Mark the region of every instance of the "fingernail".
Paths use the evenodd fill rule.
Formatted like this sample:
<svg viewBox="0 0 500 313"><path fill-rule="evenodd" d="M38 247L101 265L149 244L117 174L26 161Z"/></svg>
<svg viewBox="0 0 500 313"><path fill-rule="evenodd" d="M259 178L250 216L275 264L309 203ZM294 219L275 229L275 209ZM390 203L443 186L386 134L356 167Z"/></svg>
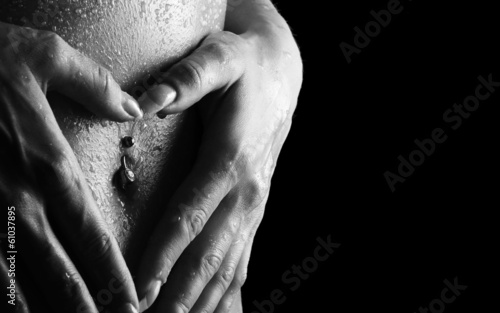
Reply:
<svg viewBox="0 0 500 313"><path fill-rule="evenodd" d="M139 98L138 101L145 112L149 113L153 112L157 112L171 104L175 101L177 94L175 90L170 86L165 84L161 84L152 87Z"/></svg>
<svg viewBox="0 0 500 313"><path fill-rule="evenodd" d="M117 311L119 313L138 313L134 306L132 304L128 303L120 307L119 308Z"/></svg>
<svg viewBox="0 0 500 313"><path fill-rule="evenodd" d="M160 281L157 281L153 284L152 284L145 297L140 301L139 306L139 313L141 313L148 309L153 303L156 299L159 293L161 286L162 285Z"/></svg>
<svg viewBox="0 0 500 313"><path fill-rule="evenodd" d="M174 102L176 98L177 94L176 92L171 86L163 84L162 86L161 84L163 90L162 90L165 96L165 99L163 105L164 108L168 106Z"/></svg>
<svg viewBox="0 0 500 313"><path fill-rule="evenodd" d="M124 91L122 94L122 106L125 111L130 115L136 118L141 118L143 117L143 113L139 106L138 102L132 97L126 93Z"/></svg>

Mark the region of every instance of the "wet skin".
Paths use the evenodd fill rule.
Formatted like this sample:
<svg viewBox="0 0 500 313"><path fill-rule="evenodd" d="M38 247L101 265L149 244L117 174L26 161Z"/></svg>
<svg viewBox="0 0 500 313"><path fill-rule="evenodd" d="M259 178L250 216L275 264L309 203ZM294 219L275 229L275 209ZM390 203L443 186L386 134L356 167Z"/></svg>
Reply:
<svg viewBox="0 0 500 313"><path fill-rule="evenodd" d="M158 217L161 201L169 198L188 172L194 159L199 135L195 113L190 111L161 119L156 116L147 115L142 120L122 123L109 122L94 116L77 104L58 94L49 94L48 98L60 127L75 153L98 205L115 235L130 266L134 268L152 225ZM207 1L153 1L145 7L138 1L104 1L89 1L89 5L73 4L62 0L58 6L39 7L36 1L31 1L24 7L13 5L0 14L0 21L21 25L27 25L56 32L65 40L84 54L110 70L122 89L137 97L154 82L156 77L172 64L193 50L208 33L222 29L226 3L213 1L208 5ZM134 183L123 189L118 181L113 179L121 165L120 158L127 154L136 179ZM123 136L132 136L136 143L130 148L126 148L120 143Z"/></svg>
<svg viewBox="0 0 500 313"><path fill-rule="evenodd" d="M170 113L182 112L206 95L211 94L198 108L200 123L193 116L185 115L179 125L186 123L186 129L194 129L194 135L188 140L181 138L181 144L192 142L192 149L196 150L198 138L196 126L202 124L203 130L195 165L169 202L157 224L145 253L140 253L142 260L136 283L141 308L147 308L159 296L159 308L163 311L193 310L199 312L216 310L225 312L243 285L254 236L262 218L277 157L289 131L302 79L300 52L286 23L268 0L233 2L225 26L228 32L218 32L207 37L195 51L171 69L164 82L157 88L148 90L147 98L156 101L160 99L175 99L173 104L161 110ZM102 132L96 120L87 120L82 110L62 108L65 99L50 97L51 102L56 103L56 113L66 135L74 146L88 144L75 133L74 127L101 136ZM127 220L129 202L137 203L143 194L150 191L148 186L135 183L124 192L99 194L95 196L102 206L102 198L111 197ZM139 224L130 240L125 240L118 234L122 249L126 251L130 263L139 250L134 242L145 243L140 238L142 230ZM132 155L131 168L135 171L149 171L140 165L146 160L140 143L123 151ZM80 28L83 35L65 39L80 49L93 40ZM118 128L115 134L136 136L137 128L141 131L157 127L138 123L125 132ZM147 210L135 210L139 219L148 220L149 204L155 205L154 191L152 197L143 197ZM88 20L89 14L100 15L99 11L70 8L68 12ZM194 8L220 19L212 3ZM208 14L195 16L203 28L210 24ZM139 17L148 19L148 6L138 5ZM100 167L84 169L88 176L107 168L99 163ZM105 48L87 52L106 58ZM143 108L159 106L147 101L139 100ZM56 25L55 30L65 37L64 25ZM164 183L161 178L149 185L154 188ZM86 26L97 26L106 19L97 17L95 23ZM152 151L164 151L163 147L152 144ZM175 98L167 95L173 86L176 93ZM113 24L104 30L112 34L115 30ZM86 151L76 154L91 160ZM190 27L190 21L186 19L180 27ZM191 164L188 152L182 162ZM122 228L130 232L130 223L124 223ZM124 108L132 109L128 100L123 102ZM114 125L103 123L104 132ZM140 174L150 180L156 179L153 175ZM106 59L93 58L106 66ZM88 142L95 143L96 137L88 136ZM106 38L105 45L113 44L112 39ZM122 86L131 88L126 81L121 80ZM10 134L17 134L14 127L10 127ZM82 70L84 77L93 71ZM105 134L111 143L114 135ZM155 11L152 15L161 15L161 10ZM50 48L45 60L50 61ZM103 150L108 146L96 144ZM89 110L95 112L94 108L89 104ZM102 162L103 156L94 159ZM71 23L78 24L78 17ZM88 89L83 83L79 88ZM8 102L7 109L14 108ZM134 264L131 271L137 273ZM115 6L108 9L114 13ZM80 72L73 71L76 78ZM79 102L84 105L94 102ZM136 23L141 22L131 17Z"/></svg>
<svg viewBox="0 0 500 313"><path fill-rule="evenodd" d="M199 143L200 130L198 118L193 110L159 119L156 115L148 115L137 121L118 123L98 118L68 98L56 93L49 93L48 98L60 128L73 149L99 208L117 240L133 275L137 272L137 267L146 242L158 220L167 201L191 169ZM225 1L196 1L156 0L142 6L140 1L89 0L87 5L70 1L59 1L57 5L42 7L34 0L21 4L12 1L3 6L0 12L0 21L55 32L76 49L111 71L114 78L124 90L137 97L154 82L154 78L165 69L191 52L207 34L221 30L224 22ZM120 158L127 154L131 169L135 174L135 182L124 189L116 178L121 165ZM121 141L124 136L132 136L136 142L129 148L124 147Z"/></svg>

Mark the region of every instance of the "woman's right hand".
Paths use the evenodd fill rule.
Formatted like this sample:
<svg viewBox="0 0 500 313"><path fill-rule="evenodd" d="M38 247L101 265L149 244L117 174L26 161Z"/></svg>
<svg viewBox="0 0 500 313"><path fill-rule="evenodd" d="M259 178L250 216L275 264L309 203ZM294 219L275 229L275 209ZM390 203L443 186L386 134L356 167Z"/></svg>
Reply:
<svg viewBox="0 0 500 313"><path fill-rule="evenodd" d="M60 130L46 97L47 91L56 91L80 103L98 116L116 121L125 121L143 117L135 99L122 91L108 71L75 50L54 33L0 23L0 141L2 145L0 152L0 201L3 216L7 216L7 207L15 207L15 218L17 262L25 265L33 285L19 281L19 276L9 277L7 271L7 262L3 255L0 261L0 280L4 289L4 282L14 279L18 295L16 309L23 313L31 311L19 291L32 287L49 302L51 312L88 312L97 313L103 306L111 312L137 312L138 302L133 280L114 237L108 229L93 199L74 153ZM38 312L39 308L30 308Z"/></svg>

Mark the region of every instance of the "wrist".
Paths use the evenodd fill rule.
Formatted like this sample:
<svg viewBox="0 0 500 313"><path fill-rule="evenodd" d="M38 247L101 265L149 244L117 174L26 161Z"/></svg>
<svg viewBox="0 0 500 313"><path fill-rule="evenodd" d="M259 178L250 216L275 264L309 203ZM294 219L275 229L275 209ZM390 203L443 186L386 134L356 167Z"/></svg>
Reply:
<svg viewBox="0 0 500 313"><path fill-rule="evenodd" d="M232 32L246 39L252 47L256 47L257 58L259 64L265 67L277 67L282 74L289 80L291 87L295 88L299 90L302 83L302 61L299 48L295 40L292 32L289 26L285 20L276 9L270 0L233 0L228 2L225 26L225 30Z"/></svg>
<svg viewBox="0 0 500 313"><path fill-rule="evenodd" d="M299 91L302 83L303 69L303 64L299 48L291 31L288 25L280 15L279 18L266 24L260 23L260 24L250 28L244 33L240 35L250 41L254 47L258 47L259 59L263 61L265 67L278 68L281 73L289 80L290 86Z"/></svg>

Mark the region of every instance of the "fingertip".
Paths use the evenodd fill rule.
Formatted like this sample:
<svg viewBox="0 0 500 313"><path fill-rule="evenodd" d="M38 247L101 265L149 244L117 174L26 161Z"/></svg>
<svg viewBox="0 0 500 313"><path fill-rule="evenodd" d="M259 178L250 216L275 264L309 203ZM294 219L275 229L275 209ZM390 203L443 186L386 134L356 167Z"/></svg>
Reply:
<svg viewBox="0 0 500 313"><path fill-rule="evenodd" d="M144 114L137 101L131 96L125 92L122 92L122 106L126 113L132 118L129 119L140 119L142 118Z"/></svg>
<svg viewBox="0 0 500 313"><path fill-rule="evenodd" d="M139 104L141 108L146 114L151 113L157 113L164 109L175 101L177 94L174 88L168 85L164 84L160 84L152 87L147 91L140 96L138 100Z"/></svg>
<svg viewBox="0 0 500 313"><path fill-rule="evenodd" d="M170 105L175 101L177 97L177 93L174 88L167 84L160 84L154 86L144 93L138 100L139 103L144 112L149 113L156 113L166 108Z"/></svg>
<svg viewBox="0 0 500 313"><path fill-rule="evenodd" d="M139 307L139 313L141 313L148 309L154 302L158 296L162 285L161 281L157 280L151 284L146 293L144 297L140 300Z"/></svg>

